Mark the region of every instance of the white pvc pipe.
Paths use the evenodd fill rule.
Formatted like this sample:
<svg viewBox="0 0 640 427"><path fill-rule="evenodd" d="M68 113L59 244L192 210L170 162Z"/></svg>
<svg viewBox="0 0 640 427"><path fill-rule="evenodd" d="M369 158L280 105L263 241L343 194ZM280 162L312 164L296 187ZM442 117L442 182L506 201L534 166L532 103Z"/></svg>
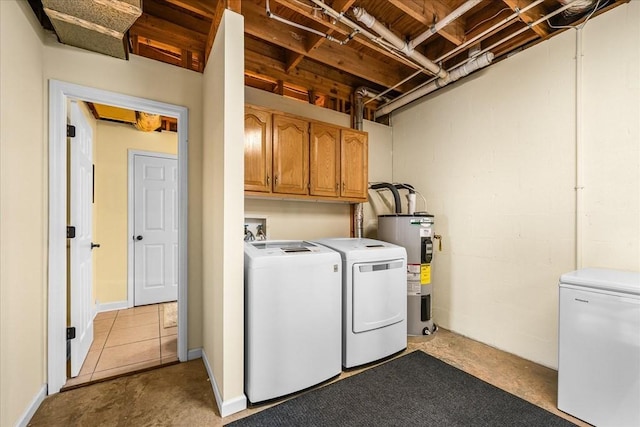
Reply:
<svg viewBox="0 0 640 427"><path fill-rule="evenodd" d="M321 0L309 0L313 3L323 9L326 14L334 19L338 22L342 22L356 32L361 34L378 44L391 53L397 56L399 60L401 60L410 66L419 69L424 72L432 73L421 65L399 54L393 45L380 36L373 33L360 26L346 17L343 13L339 13L331 8Z"/></svg>
<svg viewBox="0 0 640 427"><path fill-rule="evenodd" d="M394 33L387 28L371 15L363 8L354 7L353 12L355 17L366 26L371 29L392 45L398 50L402 52L407 56L414 60L423 67L437 77L447 79L447 72L439 66L420 53L414 50L409 48L408 44Z"/></svg>
<svg viewBox="0 0 640 427"><path fill-rule="evenodd" d="M582 124L583 120L582 103L583 59L582 44L582 29L576 28L576 77L575 88L576 92L575 101L575 164L575 178L575 268L578 269L582 268L583 258L582 244L583 238L583 192L584 188L583 177L583 141Z"/></svg>
<svg viewBox="0 0 640 427"><path fill-rule="evenodd" d="M497 42L486 48L482 49L479 53L480 54L484 53L521 34L530 28L538 25L541 23L546 21L556 15L572 7L573 7L574 3L580 2L582 0L575 0L552 12L531 23L519 30L509 35Z"/></svg>
<svg viewBox="0 0 640 427"><path fill-rule="evenodd" d="M396 99L384 105L375 112L375 119L390 113L396 109L401 107L450 83L468 75L472 72L489 65L492 61L494 56L492 52L488 52L454 69L449 72L449 79L437 79L417 90Z"/></svg>
<svg viewBox="0 0 640 427"><path fill-rule="evenodd" d="M520 14L525 12L543 2L545 0L537 0L515 13L514 13L471 39L468 40L462 44L438 58L434 62L438 63L451 56L469 45L474 43L481 38L495 30L507 24L511 21L519 16ZM415 72L406 78L381 93L382 96L413 78L417 76L421 72ZM430 80L413 89L412 91L418 90L423 87L431 83L434 80ZM408 93L404 95L403 96L408 95Z"/></svg>
<svg viewBox="0 0 640 427"><path fill-rule="evenodd" d="M517 18L522 14L526 12L530 9L544 2L544 0L537 0L523 8L515 12L503 20L495 24L486 30L474 37L466 41L461 45L453 49L445 54L439 58L434 61L439 62L457 53L461 50L470 45L474 43L481 38L499 28L507 24L511 21Z"/></svg>
<svg viewBox="0 0 640 427"><path fill-rule="evenodd" d="M412 50L417 46L426 40L446 26L461 16L483 0L469 0L460 6L448 15L424 32L408 43L409 48Z"/></svg>
<svg viewBox="0 0 640 427"><path fill-rule="evenodd" d="M384 105L375 112L374 117L377 118L390 113L396 109L401 107L416 99L429 93L438 88L443 86L441 83L438 87L438 80L434 80L413 91L403 95ZM478 55L482 55L488 53L492 49L513 38L530 28L536 26L554 16L573 6L581 0L573 0L573 1L542 17L538 20L530 24L517 32L513 33L479 52ZM477 59L477 55L475 58L469 59L456 67L456 69ZM452 51L453 52L462 47L462 45ZM534 3L529 6L533 7ZM523 9L520 13L524 11Z"/></svg>

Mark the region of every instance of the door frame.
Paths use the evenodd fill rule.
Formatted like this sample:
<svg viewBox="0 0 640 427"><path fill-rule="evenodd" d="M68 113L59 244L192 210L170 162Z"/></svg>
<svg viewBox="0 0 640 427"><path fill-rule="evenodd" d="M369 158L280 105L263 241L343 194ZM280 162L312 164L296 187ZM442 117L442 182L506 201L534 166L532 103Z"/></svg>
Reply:
<svg viewBox="0 0 640 427"><path fill-rule="evenodd" d="M48 394L58 393L66 381L67 274L66 234L67 218L66 214L67 194L67 149L66 144L67 102L70 98L159 114L178 119L178 188L179 194L178 207L179 225L178 242L179 246L178 277L178 327L177 342L178 360L187 361L187 281L188 206L188 109L185 107L51 79L49 85L49 179L48 234L49 238L48 255L48 313L47 372Z"/></svg>
<svg viewBox="0 0 640 427"><path fill-rule="evenodd" d="M128 236L134 236L134 197L135 193L134 188L135 181L134 164L134 159L136 155L164 158L167 159L179 159L179 156L166 153L140 150L134 149L128 149L128 181L127 179L128 192L127 198L128 202L128 213L127 222ZM134 243L133 239L128 239L127 250L127 276L128 280L127 291L127 304L129 308L134 307L134 286L135 282L134 273L135 268L134 247ZM181 191L179 187L178 192Z"/></svg>

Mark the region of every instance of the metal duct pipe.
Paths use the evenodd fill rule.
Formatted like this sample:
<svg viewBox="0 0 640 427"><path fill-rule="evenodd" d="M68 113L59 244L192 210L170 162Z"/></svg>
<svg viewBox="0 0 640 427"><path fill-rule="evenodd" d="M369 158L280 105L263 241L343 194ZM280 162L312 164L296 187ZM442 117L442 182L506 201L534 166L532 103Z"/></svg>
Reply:
<svg viewBox="0 0 640 427"><path fill-rule="evenodd" d="M448 72L420 53L411 48L408 44L378 21L363 8L354 6L353 11L355 17L366 26L374 31L394 47L419 64L434 75L442 79L448 79Z"/></svg>
<svg viewBox="0 0 640 427"><path fill-rule="evenodd" d="M394 199L394 207L395 213L400 214L401 212L401 203L399 193L394 184L388 183L381 183L373 184L369 187L374 190L381 189L387 189L391 191L393 195Z"/></svg>
<svg viewBox="0 0 640 427"><path fill-rule="evenodd" d="M377 92L363 86L356 88L354 93L355 97L354 129L363 130L364 108L364 98L381 99L387 102L391 99L382 96Z"/></svg>
<svg viewBox="0 0 640 427"><path fill-rule="evenodd" d="M450 71L449 75L449 79L437 79L417 90L388 103L378 109L375 113L375 118L383 116L419 98L432 92L477 70L490 65L494 57L493 53L489 52L475 58L464 64Z"/></svg>
<svg viewBox="0 0 640 427"><path fill-rule="evenodd" d="M417 46L439 31L450 23L457 19L472 8L481 2L483 0L469 0L463 4L427 30L408 43L409 49L413 50Z"/></svg>
<svg viewBox="0 0 640 427"><path fill-rule="evenodd" d="M558 0L558 2L564 6L570 4L569 8L563 12L563 15L570 16L580 14L588 10L595 4L597 0L578 0L574 1L570 0Z"/></svg>

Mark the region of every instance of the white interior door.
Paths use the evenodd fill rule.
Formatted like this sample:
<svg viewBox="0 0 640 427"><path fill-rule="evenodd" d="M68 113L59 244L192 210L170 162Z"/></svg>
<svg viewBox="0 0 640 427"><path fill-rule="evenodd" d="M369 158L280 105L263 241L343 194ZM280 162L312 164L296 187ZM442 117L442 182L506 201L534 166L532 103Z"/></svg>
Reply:
<svg viewBox="0 0 640 427"><path fill-rule="evenodd" d="M70 138L70 225L75 227L75 238L70 238L70 315L71 325L76 331L76 338L71 340L71 377L76 377L79 373L93 340L93 311L92 238L93 221L92 216L93 190L93 174L92 129L83 114L77 102L72 102L70 112L71 122L75 127L75 137Z"/></svg>
<svg viewBox="0 0 640 427"><path fill-rule="evenodd" d="M134 233L132 237L134 241L134 306L178 300L178 273L177 269L178 249L177 159L173 156L134 155Z"/></svg>

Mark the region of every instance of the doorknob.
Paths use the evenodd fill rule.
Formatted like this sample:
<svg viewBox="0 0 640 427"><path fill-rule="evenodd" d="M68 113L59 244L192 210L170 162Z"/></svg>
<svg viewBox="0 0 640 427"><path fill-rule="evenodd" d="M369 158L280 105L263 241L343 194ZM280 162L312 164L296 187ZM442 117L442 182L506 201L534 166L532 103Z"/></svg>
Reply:
<svg viewBox="0 0 640 427"><path fill-rule="evenodd" d="M139 241L143 240L143 236L141 235L137 235L135 239L138 241Z"/></svg>
<svg viewBox="0 0 640 427"><path fill-rule="evenodd" d="M95 248L99 248L100 246L100 244L92 242L91 241L91 246L90 244L91 249Z"/></svg>

